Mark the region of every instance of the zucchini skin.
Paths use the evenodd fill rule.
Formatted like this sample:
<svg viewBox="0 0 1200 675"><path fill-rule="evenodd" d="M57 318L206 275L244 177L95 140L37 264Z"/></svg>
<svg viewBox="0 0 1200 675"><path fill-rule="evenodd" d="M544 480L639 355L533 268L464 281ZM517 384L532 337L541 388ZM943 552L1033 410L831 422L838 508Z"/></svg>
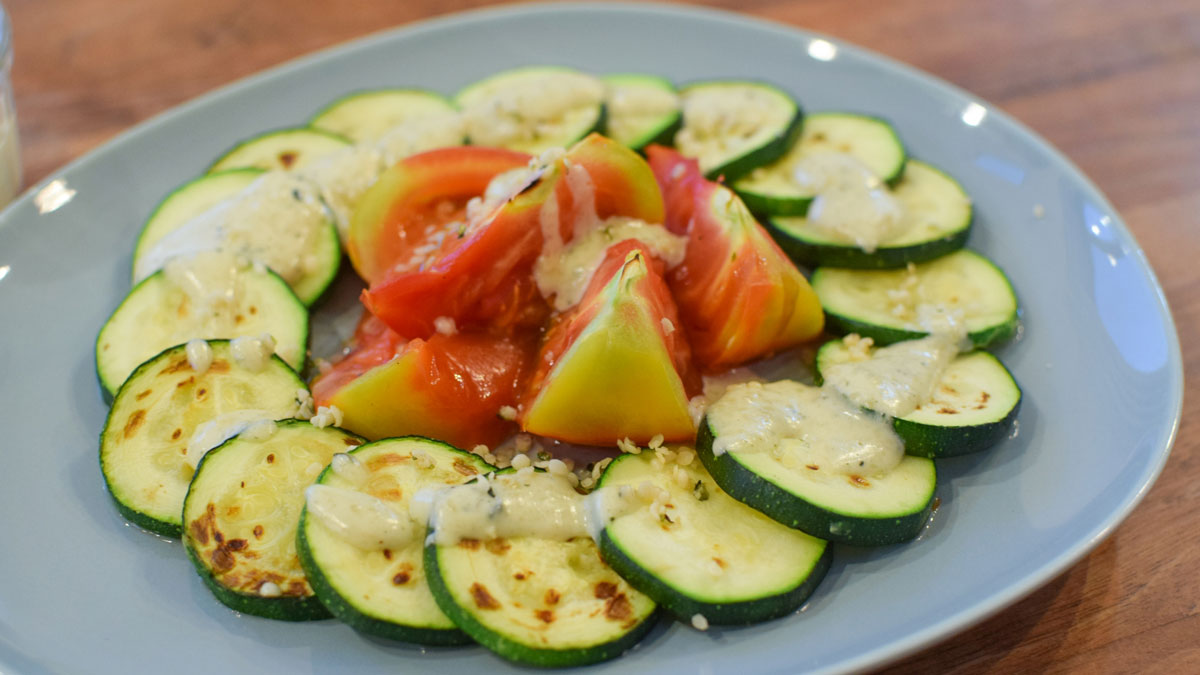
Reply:
<svg viewBox="0 0 1200 675"><path fill-rule="evenodd" d="M424 549L424 560L427 579L438 606L464 632L480 644L505 659L521 664L539 667L564 667L588 665L615 658L634 646L656 625L657 608L638 625L617 639L607 643L584 648L564 649L538 649L510 639L484 626L472 614L455 603L449 589L442 578L437 545L430 542Z"/></svg>
<svg viewBox="0 0 1200 675"><path fill-rule="evenodd" d="M928 332L893 328L851 318L826 310L826 326L831 332L841 335L856 333L863 337L871 337L877 346L885 346L898 342L928 337ZM1003 322L968 334L974 348L984 348L1010 340L1017 334L1019 325L1018 315L1014 313L1009 319Z"/></svg>
<svg viewBox="0 0 1200 675"><path fill-rule="evenodd" d="M702 614L711 625L749 625L781 617L794 612L811 596L830 568L832 557L832 547L828 546L801 583L782 593L755 600L729 603L713 603L701 602L682 593L641 566L610 537L607 528L600 533L598 545L605 562L632 586L652 599L668 612L687 624L695 614Z"/></svg>
<svg viewBox="0 0 1200 675"><path fill-rule="evenodd" d="M329 582L314 560L306 534L307 506L301 512L297 536L297 551L303 568L316 597L331 615L361 633L393 640L432 646L459 646L473 643L471 637L459 630L403 626L365 614L352 604L345 601Z"/></svg>
<svg viewBox="0 0 1200 675"><path fill-rule="evenodd" d="M809 242L792 235L768 218L762 222L776 242L795 263L811 267L820 266L860 269L887 269L904 267L909 263L920 263L935 259L964 247L969 237L971 225L943 237L907 246L881 247L869 253L855 246ZM746 205L754 210L748 200ZM783 212L775 215L790 215Z"/></svg>
<svg viewBox="0 0 1200 675"><path fill-rule="evenodd" d="M750 471L728 453L717 456L712 451L714 437L706 418L701 421L696 446L698 456L714 479L729 495L787 526L801 530L813 536L835 542L858 546L881 546L906 542L916 538L924 528L932 512L935 496L932 490L924 509L904 516L887 518L869 518L839 515L819 507ZM936 467L934 477L936 485Z"/></svg>
<svg viewBox="0 0 1200 675"><path fill-rule="evenodd" d="M774 216L805 216L812 202L815 197L778 197L743 189L738 189L731 184L731 187L751 211L768 230L785 251L791 256L791 252L783 244L783 240L777 229L770 224L770 218ZM791 238L786 235L781 236Z"/></svg>
<svg viewBox="0 0 1200 675"><path fill-rule="evenodd" d="M676 134L682 126L682 113L677 113L673 121L661 129L658 134L640 143L635 147L631 148L644 156L645 148L651 145L661 145L668 146L672 145Z"/></svg>

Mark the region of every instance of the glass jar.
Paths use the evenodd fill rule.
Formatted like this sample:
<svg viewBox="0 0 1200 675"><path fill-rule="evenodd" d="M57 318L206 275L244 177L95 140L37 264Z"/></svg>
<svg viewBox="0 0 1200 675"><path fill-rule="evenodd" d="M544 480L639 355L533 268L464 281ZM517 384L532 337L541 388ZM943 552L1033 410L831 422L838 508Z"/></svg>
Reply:
<svg viewBox="0 0 1200 675"><path fill-rule="evenodd" d="M22 181L22 172L18 140L18 132L11 77L12 60L12 29L7 11L0 4L0 206L6 205L18 194Z"/></svg>

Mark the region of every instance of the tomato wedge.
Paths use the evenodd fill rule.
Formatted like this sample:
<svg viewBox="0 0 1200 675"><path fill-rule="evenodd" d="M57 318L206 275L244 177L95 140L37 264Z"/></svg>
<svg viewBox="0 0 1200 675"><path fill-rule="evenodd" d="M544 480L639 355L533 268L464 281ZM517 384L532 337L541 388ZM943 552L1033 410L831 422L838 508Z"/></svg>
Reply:
<svg viewBox="0 0 1200 675"><path fill-rule="evenodd" d="M402 351L407 341L390 329L381 321L368 312L363 312L351 342L354 349L329 369L322 372L313 380L311 387L316 405L328 405L332 395L350 382L375 367L390 361Z"/></svg>
<svg viewBox="0 0 1200 675"><path fill-rule="evenodd" d="M313 382L314 401L319 405L336 405L343 413L343 427L373 440L391 436L418 435L439 439L461 448L471 448L479 444L494 446L516 430L516 425L498 415L502 406L516 406L534 353L534 339L527 337L498 337L476 334L435 334L427 339L405 340L374 317L367 317L359 325L357 349Z"/></svg>
<svg viewBox="0 0 1200 675"><path fill-rule="evenodd" d="M388 273L363 293L363 303L395 331L406 336L420 337L432 334L436 318L449 317L468 330L504 332L517 328L540 326L549 315L549 307L539 295L532 276L533 266L549 237L557 242L571 240L576 222L583 218L623 216L653 223L663 222L664 208L650 168L636 153L609 139L593 134L538 170L522 190L468 228L460 242L431 261L421 270Z"/></svg>
<svg viewBox="0 0 1200 675"><path fill-rule="evenodd" d="M696 433L688 408L689 397L700 390L700 379L693 369L689 345L679 324L675 304L663 278L663 265L640 241L626 240L610 246L578 306L562 315L548 333L540 351L538 367L530 381L520 413L524 430L578 444L611 445L624 437L643 444L659 434L672 441L691 441Z"/></svg>
<svg viewBox="0 0 1200 675"><path fill-rule="evenodd" d="M527 154L502 149L467 146L433 150L406 158L384 173L364 196L352 219L346 246L348 255L355 269L364 280L371 283L383 277L387 271L398 265L403 269L414 269L437 250L450 244L460 225L465 222L465 206L470 199L482 196L490 181L499 174L526 166L531 158Z"/></svg>
<svg viewBox="0 0 1200 675"><path fill-rule="evenodd" d="M675 233L689 236L685 259L667 277L692 344L693 353L699 365L708 372L719 371L816 337L822 331L824 316L818 300L807 281L735 194L724 186L704 179L697 162L667 148L652 145L646 153L667 204L666 226Z"/></svg>

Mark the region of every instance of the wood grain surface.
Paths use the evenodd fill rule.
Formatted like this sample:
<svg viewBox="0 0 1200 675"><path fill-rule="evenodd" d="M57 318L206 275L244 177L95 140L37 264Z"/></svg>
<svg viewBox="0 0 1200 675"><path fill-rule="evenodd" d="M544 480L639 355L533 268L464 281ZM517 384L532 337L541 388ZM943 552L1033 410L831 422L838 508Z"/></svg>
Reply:
<svg viewBox="0 0 1200 675"><path fill-rule="evenodd" d="M1140 241L1165 288L1183 344L1186 390L1184 418L1165 472L1133 515L1087 558L1035 593L985 622L888 668L897 672L1200 672L1200 415L1200 352L1200 110L1200 3L1195 0L994 1L918 0L733 0L708 4L818 31L873 49L942 77L999 106L1047 138L1082 168L1109 197ZM187 2L174 0L7 0L16 35L14 81L27 186L137 122L230 81L303 54L405 22L489 4L466 0L389 2L293 0Z"/></svg>

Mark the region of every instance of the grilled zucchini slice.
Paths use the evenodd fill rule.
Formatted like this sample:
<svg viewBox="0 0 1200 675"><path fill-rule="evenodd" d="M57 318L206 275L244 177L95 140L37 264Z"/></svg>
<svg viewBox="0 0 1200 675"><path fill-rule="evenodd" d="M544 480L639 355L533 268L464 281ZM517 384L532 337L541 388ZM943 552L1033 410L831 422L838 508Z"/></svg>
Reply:
<svg viewBox="0 0 1200 675"><path fill-rule="evenodd" d="M304 491L336 455L363 443L365 439L335 427L317 428L305 420L278 421L265 431L258 425L205 454L190 484L183 506L184 546L202 580L220 602L239 612L281 620L300 621L327 618L330 614L315 596L300 563L296 549L297 525L304 502Z"/></svg>
<svg viewBox="0 0 1200 675"><path fill-rule="evenodd" d="M299 393L308 391L296 373L276 356L269 359L261 370L251 371L239 366L227 340L207 341L208 361L200 371L189 363L188 344L169 348L137 368L117 394L100 437L100 465L108 489L119 511L130 521L153 532L169 536L180 536L182 504L198 457L188 456L188 446L197 430L212 423L231 430L253 418L272 420L291 417L298 412Z"/></svg>
<svg viewBox="0 0 1200 675"><path fill-rule="evenodd" d="M329 154L342 150L351 145L350 140L336 133L309 127L293 127L266 132L241 141L217 159L207 170L209 174L230 169L251 167L266 170L298 170Z"/></svg>
<svg viewBox="0 0 1200 675"><path fill-rule="evenodd" d="M603 558L626 580L686 623L699 614L710 624L753 624L795 611L810 596L829 568L832 548L824 541L787 527L727 495L698 461L656 467L650 453L620 455L607 467L592 498L609 496L605 492L638 489L645 481L668 494L663 511L657 515L647 508L632 509L605 524L598 541ZM762 555L769 545L771 555Z"/></svg>
<svg viewBox="0 0 1200 675"><path fill-rule="evenodd" d="M871 338L880 346L929 335L930 322L938 323L943 315L955 316L966 325L969 338L977 348L1001 342L1015 335L1018 327L1018 305L1011 283L996 265L981 255L967 249L962 249L931 261L896 270L864 270L822 267L814 271L811 282L826 313L828 328L840 333L854 333Z"/></svg>
<svg viewBox="0 0 1200 675"><path fill-rule="evenodd" d="M423 558L425 531L424 522L415 527L416 536L403 547L389 548L371 542L364 546L329 526L306 506L301 514L298 535L299 556L317 597L337 618L361 632L386 638L429 645L452 645L472 642L439 608L427 584ZM496 470L477 456L440 442L414 436L373 442L350 451L322 473L316 484L337 490L347 490L381 502L376 507L390 510L399 518L408 518L410 504L420 490L459 484L474 476Z"/></svg>
<svg viewBox="0 0 1200 675"><path fill-rule="evenodd" d="M467 135L471 144L505 148L535 154L554 148L567 147L594 131L603 131L605 127L604 83L594 76L569 68L554 66L531 66L500 72L466 87L457 94L455 101L462 111L466 123Z"/></svg>
<svg viewBox="0 0 1200 675"><path fill-rule="evenodd" d="M106 393L113 396L137 366L165 349L195 339L219 339L270 334L275 340L275 352L297 371L304 365L310 320L307 310L281 278L268 270L222 264L218 273L222 282L212 289L223 289L221 300L210 302L197 299L188 289L188 279L204 275L203 260L192 261L176 261L179 267L157 272L134 287L105 323L97 337L95 351L97 375Z"/></svg>
<svg viewBox="0 0 1200 675"><path fill-rule="evenodd" d="M803 114L798 102L778 88L764 83L741 81L715 81L691 84L681 89L683 116L682 127L675 136L675 145L683 155L697 159L702 170L711 180L723 176L726 181L735 181L755 169L778 160L793 146L801 131Z"/></svg>

